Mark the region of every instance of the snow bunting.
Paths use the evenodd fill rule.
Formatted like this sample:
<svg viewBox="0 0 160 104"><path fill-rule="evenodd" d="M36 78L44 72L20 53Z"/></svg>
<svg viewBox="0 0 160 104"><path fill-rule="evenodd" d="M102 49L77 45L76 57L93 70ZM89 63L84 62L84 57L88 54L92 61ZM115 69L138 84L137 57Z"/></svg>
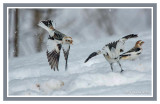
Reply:
<svg viewBox="0 0 160 104"><path fill-rule="evenodd" d="M125 71L123 70L119 61L119 57L120 53L124 51L124 47L125 41L129 39L130 38L134 38L139 36L136 34L131 34L126 36L125 36L118 40L105 45L102 49L103 50L99 50L96 52L94 52L91 54L89 56L85 61L85 63L90 59L95 56L101 54L103 54L105 58L109 63L112 71L113 71L113 67L112 64L117 62L119 65L121 69L121 72Z"/></svg>
<svg viewBox="0 0 160 104"><path fill-rule="evenodd" d="M140 55L142 51L142 47L141 46L143 45L144 41L140 40L138 41L137 41L134 47L128 51L120 55L120 59L125 59L134 60L135 59Z"/></svg>
<svg viewBox="0 0 160 104"><path fill-rule="evenodd" d="M54 69L54 72L56 67L57 71L59 71L58 66L60 55L61 48L63 48L63 51L66 63L65 66L65 70L67 70L67 63L70 47L70 43L71 45L73 41L71 37L69 37L55 29L53 26L53 21L49 20L42 20L44 21L40 21L40 23L38 25L43 28L49 32L49 35L47 43L47 56L49 64L51 67L51 69Z"/></svg>

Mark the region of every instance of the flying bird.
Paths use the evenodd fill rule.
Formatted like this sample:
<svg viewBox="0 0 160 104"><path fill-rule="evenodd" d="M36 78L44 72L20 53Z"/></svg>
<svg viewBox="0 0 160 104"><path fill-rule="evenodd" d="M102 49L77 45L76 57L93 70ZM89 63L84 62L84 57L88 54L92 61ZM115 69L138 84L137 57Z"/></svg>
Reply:
<svg viewBox="0 0 160 104"><path fill-rule="evenodd" d="M125 59L132 60L136 59L142 52L142 46L144 43L144 41L140 40L138 41L137 41L134 47L128 51L120 55L120 59L124 59L125 61Z"/></svg>
<svg viewBox="0 0 160 104"><path fill-rule="evenodd" d="M56 68L58 72L59 71L58 67L60 55L61 48L63 49L64 57L66 62L65 65L65 70L67 70L67 62L69 54L70 48L70 44L74 43L73 42L72 38L60 32L53 27L53 21L51 20L42 20L44 21L40 21L38 25L43 28L47 31L48 31L49 35L47 43L47 52L46 52L49 64L51 67L51 69L54 69L54 72Z"/></svg>
<svg viewBox="0 0 160 104"><path fill-rule="evenodd" d="M125 71L123 70L119 61L120 53L124 51L124 47L125 41L131 38L135 38L139 36L136 34L131 34L126 36L125 36L118 40L105 45L102 49L95 52L91 53L87 59L86 58L85 63L90 59L95 56L100 55L98 54L103 54L103 55L105 58L109 63L112 71L113 71L113 63L118 63L121 69L121 72Z"/></svg>

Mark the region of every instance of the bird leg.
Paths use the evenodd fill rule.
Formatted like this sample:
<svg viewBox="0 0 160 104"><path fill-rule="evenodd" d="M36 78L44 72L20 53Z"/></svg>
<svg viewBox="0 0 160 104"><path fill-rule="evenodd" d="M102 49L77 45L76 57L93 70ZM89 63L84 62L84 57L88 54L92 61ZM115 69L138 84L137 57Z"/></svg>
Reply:
<svg viewBox="0 0 160 104"><path fill-rule="evenodd" d="M117 61L121 69L121 72L125 71L123 70L119 61Z"/></svg>
<svg viewBox="0 0 160 104"><path fill-rule="evenodd" d="M111 69L113 73L113 66L112 65L114 64L110 63Z"/></svg>

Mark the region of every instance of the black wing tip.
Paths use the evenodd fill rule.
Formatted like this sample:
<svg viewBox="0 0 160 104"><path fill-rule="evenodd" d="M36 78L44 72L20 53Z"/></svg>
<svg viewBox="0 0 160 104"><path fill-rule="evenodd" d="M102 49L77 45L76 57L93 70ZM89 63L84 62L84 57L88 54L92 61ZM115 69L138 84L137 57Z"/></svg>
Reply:
<svg viewBox="0 0 160 104"><path fill-rule="evenodd" d="M130 34L132 38L133 37L138 37L138 34Z"/></svg>
<svg viewBox="0 0 160 104"><path fill-rule="evenodd" d="M86 63L89 59L88 58L83 62Z"/></svg>
<svg viewBox="0 0 160 104"><path fill-rule="evenodd" d="M88 62L88 60L92 57L88 57L84 62L84 63Z"/></svg>
<svg viewBox="0 0 160 104"><path fill-rule="evenodd" d="M51 70L56 71L56 70L59 71L59 68L51 67Z"/></svg>
<svg viewBox="0 0 160 104"><path fill-rule="evenodd" d="M56 70L59 71L58 65L59 61L60 54L54 51L50 52L49 53L47 49L46 55L47 54L48 61L52 71L52 68L55 72Z"/></svg>
<svg viewBox="0 0 160 104"><path fill-rule="evenodd" d="M65 71L67 71L68 67L68 60L67 62L68 58L67 56L65 67Z"/></svg>
<svg viewBox="0 0 160 104"><path fill-rule="evenodd" d="M96 52L92 52L94 53L91 53L87 59L86 59L84 63L85 63L90 59L95 56L99 54Z"/></svg>
<svg viewBox="0 0 160 104"><path fill-rule="evenodd" d="M138 37L138 34L129 34L129 35L122 37L126 39L132 38L134 38Z"/></svg>
<svg viewBox="0 0 160 104"><path fill-rule="evenodd" d="M39 22L42 23L48 27L53 25L52 22L54 21L50 20L43 20Z"/></svg>

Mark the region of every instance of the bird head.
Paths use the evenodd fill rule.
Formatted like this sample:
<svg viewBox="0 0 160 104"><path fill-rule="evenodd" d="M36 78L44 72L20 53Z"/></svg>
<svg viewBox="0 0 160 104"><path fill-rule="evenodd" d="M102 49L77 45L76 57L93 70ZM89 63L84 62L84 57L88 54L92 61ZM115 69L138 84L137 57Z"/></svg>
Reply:
<svg viewBox="0 0 160 104"><path fill-rule="evenodd" d="M137 41L135 46L137 47L141 47L144 43L144 41L140 40L138 41Z"/></svg>
<svg viewBox="0 0 160 104"><path fill-rule="evenodd" d="M63 40L62 40L64 44L73 44L73 41L71 37L64 37Z"/></svg>

